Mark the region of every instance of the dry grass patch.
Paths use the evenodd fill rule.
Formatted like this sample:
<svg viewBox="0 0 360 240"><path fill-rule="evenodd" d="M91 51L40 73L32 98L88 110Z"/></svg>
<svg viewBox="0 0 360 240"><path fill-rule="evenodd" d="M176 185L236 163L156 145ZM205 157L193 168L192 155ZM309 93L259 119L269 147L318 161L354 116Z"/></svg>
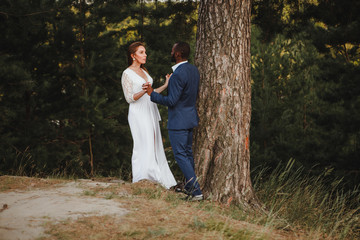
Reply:
<svg viewBox="0 0 360 240"><path fill-rule="evenodd" d="M69 180L60 179L42 178L23 177L17 176L10 176L4 175L6 176L0 176L0 192L8 192L16 190L30 190L36 188L46 188L51 187L57 184L68 182Z"/></svg>
<svg viewBox="0 0 360 240"><path fill-rule="evenodd" d="M134 184L124 183L110 186L106 188L100 187L91 188L94 197L103 197L103 193L111 191L116 196L112 199L120 202L131 212L120 218L116 218L107 216L103 217L89 217L69 222L64 222L53 225L49 225L47 233L52 237L42 239L185 239L265 239L296 239L289 235L257 225L234 219L226 214L230 210L224 206L207 201L201 202L190 202L182 200L184 195L171 192L154 183L147 181L142 181ZM119 197L118 193L128 193Z"/></svg>
<svg viewBox="0 0 360 240"><path fill-rule="evenodd" d="M90 239L106 240L117 239L182 239L186 240L199 239L226 239L249 240L257 239L261 240L284 239L306 239L295 235L295 232L288 232L257 224L251 221L251 215L244 212L240 209L222 205L211 201L191 202L183 200L185 195L173 192L165 189L159 185L149 181L141 181L134 184L113 179L96 179L93 183L88 181L80 186L84 189L83 195L93 198L102 198L109 199L109 204L115 204L119 203L130 212L122 216L91 216L79 218L75 220L68 219L64 221L56 222L52 219L48 219L45 224L46 234L41 240L61 239L65 240ZM28 186L46 188L55 184L67 182L67 180L63 180L11 177L0 177L0 183L5 186L2 191L10 191L16 189L28 189ZM102 184L108 182L112 184Z"/></svg>
<svg viewBox="0 0 360 240"><path fill-rule="evenodd" d="M39 240L50 240L61 239L65 240L69 239L78 240L101 239L108 240L117 239L121 239L121 234L122 234L119 230L119 225L118 219L114 217L104 216L94 216L88 217L81 218L75 221L71 220L61 222L57 224L48 223L44 226L48 229L45 233L49 236L39 238Z"/></svg>

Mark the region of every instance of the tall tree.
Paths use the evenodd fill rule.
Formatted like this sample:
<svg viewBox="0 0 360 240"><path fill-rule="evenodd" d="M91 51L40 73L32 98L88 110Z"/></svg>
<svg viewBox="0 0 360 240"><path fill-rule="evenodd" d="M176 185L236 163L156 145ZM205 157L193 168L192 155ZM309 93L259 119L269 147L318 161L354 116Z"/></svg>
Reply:
<svg viewBox="0 0 360 240"><path fill-rule="evenodd" d="M198 104L200 122L195 134L195 147L194 152L197 170L203 190L207 195L211 195L215 201L238 203L246 207L255 207L259 204L253 190L250 175L250 161L249 136L251 112L250 56L250 30L251 26L250 19L251 15L250 0L226 0L222 1L210 0L201 0L199 8L199 13L195 63L199 68L201 77Z"/></svg>

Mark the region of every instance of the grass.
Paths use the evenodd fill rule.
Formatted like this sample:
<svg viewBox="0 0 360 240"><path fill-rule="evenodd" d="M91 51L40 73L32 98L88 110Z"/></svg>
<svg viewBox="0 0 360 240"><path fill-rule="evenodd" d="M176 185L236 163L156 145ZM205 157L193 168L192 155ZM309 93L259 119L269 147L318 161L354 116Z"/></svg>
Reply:
<svg viewBox="0 0 360 240"><path fill-rule="evenodd" d="M256 236L264 235L256 229L252 232L253 228L251 224L241 222L230 218L224 214L217 214L217 211L221 212L221 205L210 202L193 203L182 200L183 195L168 191L156 184L146 181L133 184L121 184L109 188L99 187L91 188L86 196L93 197L101 197L103 192L109 192L109 189L115 195L112 201L120 201L123 206L130 210L130 213L120 218L116 218L112 216L102 216L86 217L74 220L57 223L49 223L46 227L48 236L41 237L42 240L57 239L88 239L90 233L92 239L195 239L276 239L272 237L260 238ZM122 198L116 197L122 191L129 193ZM266 236L270 236L273 234L269 231ZM238 238L241 234L244 238Z"/></svg>
<svg viewBox="0 0 360 240"><path fill-rule="evenodd" d="M111 216L98 216L88 217L56 223L49 223L46 227L48 236L40 238L44 240L55 239L88 239L89 233L92 239L236 239L240 240L255 239L263 240L274 239L360 239L360 196L359 189L355 188L351 191L343 191L341 179L329 179L329 170L316 177L304 173L303 168L296 168L294 160L290 160L287 164L279 166L269 174L266 169L262 169L253 174L253 185L258 197L264 205L266 211L261 213L246 211L239 206L229 205L223 205L215 202L207 201L193 203L182 200L183 196L166 190L160 186L148 181L142 181L134 184L126 183L113 184L108 187L94 187L84 190L82 196L108 198L111 205L114 200L119 202L129 210L129 214L118 218ZM0 177L0 186L6 191L18 187L22 188L29 182L41 187L52 184L44 184L40 179L8 177Z"/></svg>
<svg viewBox="0 0 360 240"><path fill-rule="evenodd" d="M15 189L20 190L31 190L35 188L50 188L57 184L66 182L67 180L63 179L47 178L36 178L24 177L12 176L8 176L4 175L6 176L0 176L0 192L7 192L15 190Z"/></svg>
<svg viewBox="0 0 360 240"><path fill-rule="evenodd" d="M254 187L260 200L265 204L269 215L257 218L259 224L271 226L284 229L289 228L295 231L299 229L308 233L318 235L322 238L337 239L353 239L360 238L360 192L358 187L350 191L344 191L342 187L342 179L335 179L329 180L330 170L325 171L324 173L318 176L312 176L305 174L303 167L295 168L295 161L291 160L284 166L280 165L269 175L265 177L265 169L260 170L254 179Z"/></svg>
<svg viewBox="0 0 360 240"><path fill-rule="evenodd" d="M95 191L89 190L85 190L84 192L83 190L83 195L86 196L96 196L97 192Z"/></svg>

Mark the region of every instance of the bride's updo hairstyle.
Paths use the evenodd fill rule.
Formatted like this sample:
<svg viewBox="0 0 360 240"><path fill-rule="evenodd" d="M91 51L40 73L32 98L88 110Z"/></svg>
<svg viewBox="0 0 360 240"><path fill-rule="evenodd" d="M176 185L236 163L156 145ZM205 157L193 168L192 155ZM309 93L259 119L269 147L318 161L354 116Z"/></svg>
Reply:
<svg viewBox="0 0 360 240"><path fill-rule="evenodd" d="M145 48L145 46L142 42L136 41L138 42L133 42L133 43L129 45L127 54L128 60L128 66L131 66L133 62L133 57L132 59L131 54L135 54L135 53L141 45L142 46ZM148 70L143 66L143 65L142 63L140 67L146 71Z"/></svg>

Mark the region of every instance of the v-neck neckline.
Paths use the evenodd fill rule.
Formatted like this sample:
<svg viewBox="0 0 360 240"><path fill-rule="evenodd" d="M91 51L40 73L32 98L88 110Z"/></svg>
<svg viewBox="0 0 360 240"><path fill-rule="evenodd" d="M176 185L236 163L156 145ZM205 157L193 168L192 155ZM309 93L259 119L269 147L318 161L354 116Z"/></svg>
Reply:
<svg viewBox="0 0 360 240"><path fill-rule="evenodd" d="M143 72L145 75L147 79L147 80L142 77L132 69L131 68L127 68L130 69L132 71L138 76L146 82L146 83L149 82L149 79L145 71L141 68L140 68Z"/></svg>

